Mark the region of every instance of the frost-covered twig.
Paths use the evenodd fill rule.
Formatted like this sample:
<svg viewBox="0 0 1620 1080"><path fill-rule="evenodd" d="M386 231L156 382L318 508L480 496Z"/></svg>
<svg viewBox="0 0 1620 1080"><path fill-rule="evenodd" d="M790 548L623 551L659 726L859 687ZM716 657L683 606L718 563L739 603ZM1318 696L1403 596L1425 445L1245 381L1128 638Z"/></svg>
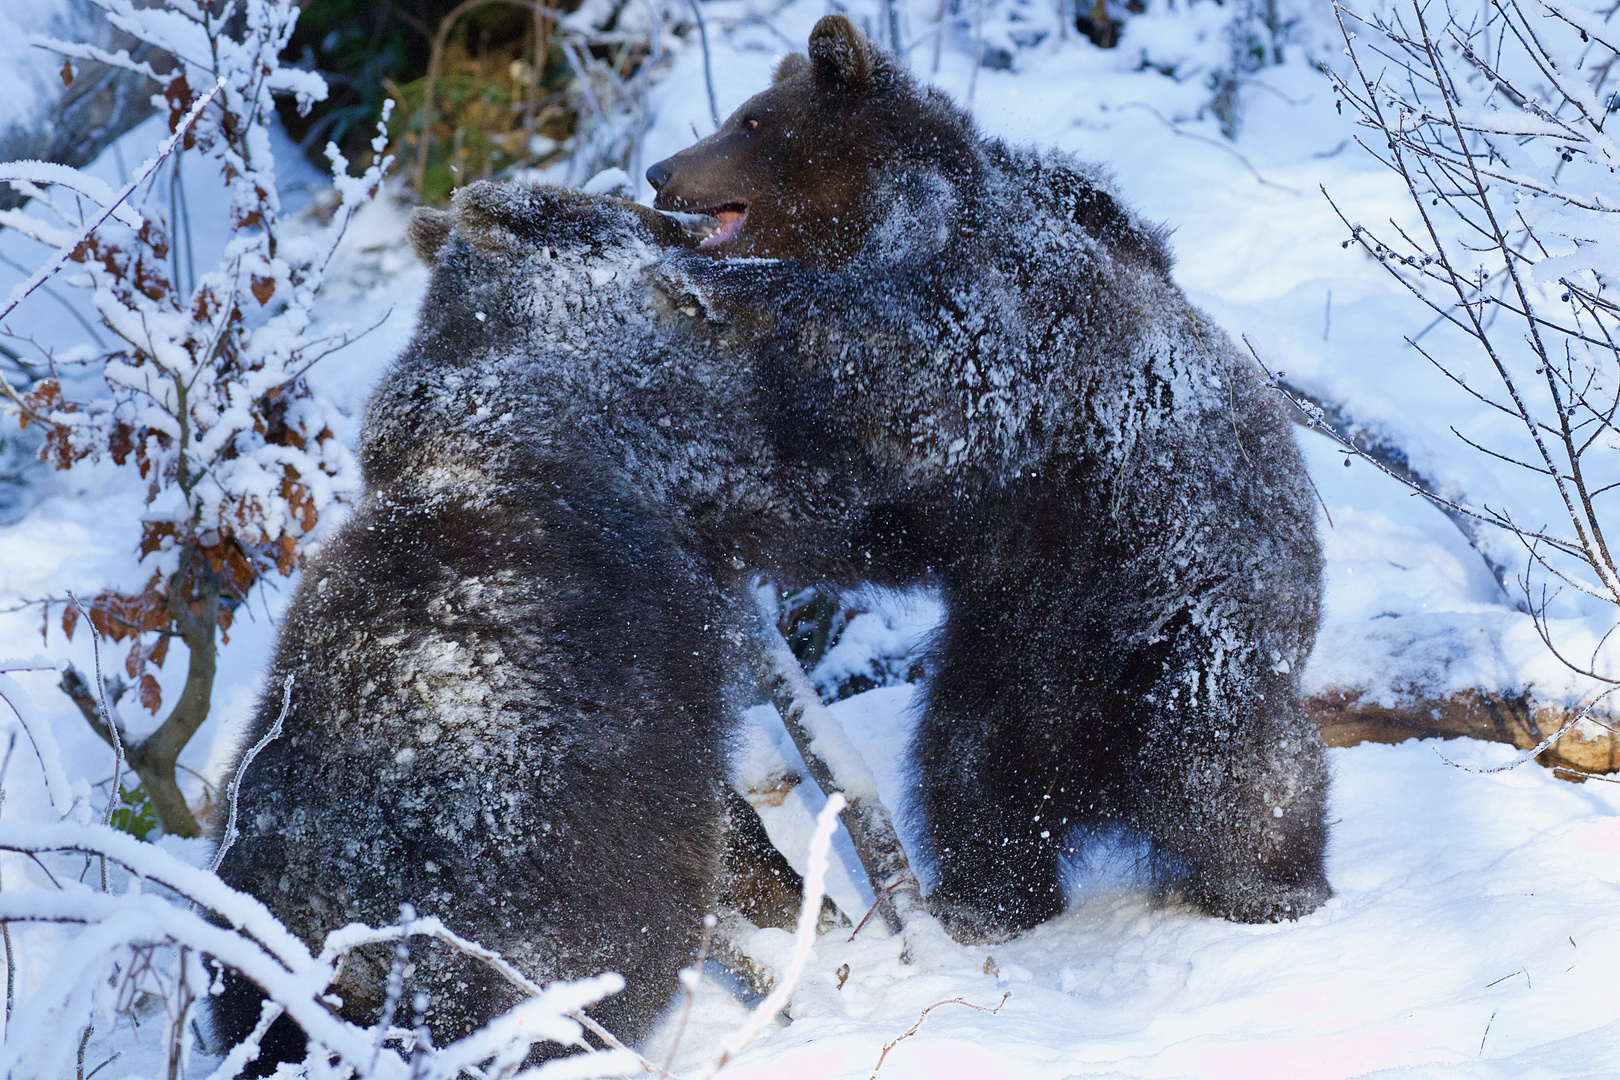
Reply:
<svg viewBox="0 0 1620 1080"><path fill-rule="evenodd" d="M265 733L243 756L233 775L228 791L229 806L225 829L221 835L218 848L209 866L209 870L216 873L227 854L239 837L237 826L239 795L240 785L244 776L260 752L282 734L283 725L289 711L295 676L290 672L284 680L282 706L274 723Z"/></svg>
<svg viewBox="0 0 1620 1080"><path fill-rule="evenodd" d="M612 1043L618 1043L581 1010L623 987L617 974L540 988L497 954L451 932L436 918L415 918L397 926L374 928L355 924L331 934L316 957L253 897L233 891L217 878L127 834L100 826L0 824L0 849L34 856L60 851L98 855L212 915L211 919L158 893L94 893L72 888L0 893L0 922L78 924L85 928L62 949L50 975L28 997L0 1053L0 1077L22 1062L47 1072L52 1058L76 1041L61 1038L62 1030L82 1031L92 1010L112 1008L127 975L131 954L167 949L181 965L166 989L182 1003L171 1011L178 1020L189 1011L189 987L203 985L195 957L202 953L239 972L263 990L269 1002L255 1030L261 1036L284 1011L310 1038L312 1063L333 1054L358 1077L447 1080L517 1046L520 1061L528 1046L541 1040L578 1047L586 1025ZM525 1001L481 1030L443 1048L419 1051L410 1062L376 1040L376 1031L340 1020L323 999L347 953L360 946L428 936L487 966L525 995ZM589 1054L569 1066L580 1077L615 1076L651 1065L621 1047L609 1052ZM255 1056L251 1045L233 1052L215 1077L227 1080ZM183 1050L184 1036L175 1035L173 1054Z"/></svg>
<svg viewBox="0 0 1620 1080"><path fill-rule="evenodd" d="M960 1005L996 1016L1012 995L1012 991L1006 991L1000 1001L994 1007L974 1004L961 997L957 997L936 1002L923 1009L917 1021L906 1031L884 1046L871 1075L871 1080L875 1080L888 1055L899 1043L916 1034L930 1013L936 1009L948 1005Z"/></svg>
<svg viewBox="0 0 1620 1080"><path fill-rule="evenodd" d="M699 5L700 0L688 0L698 29L703 57L703 65L708 104L712 122L717 129L720 125L720 121L712 74L712 61L706 21Z"/></svg>
<svg viewBox="0 0 1620 1080"><path fill-rule="evenodd" d="M1512 423L1510 435L1487 439L1457 423L1451 429L1475 455L1526 470L1557 508L1558 527L1533 524L1532 511L1508 506L1474 508L1422 491L1447 513L1494 526L1523 545L1528 567L1519 585L1529 601L1534 580L1542 583L1543 603L1525 605L1546 647L1573 673L1609 686L1620 685L1620 673L1572 661L1557 647L1548 615L1546 582L1603 601L1620 619L1620 570L1610 546L1605 497L1620 488L1615 423L1620 404L1620 313L1606 296L1620 280L1620 249L1612 233L1620 203L1611 194L1620 151L1605 128L1617 94L1609 78L1617 56L1608 24L1616 9L1582 10L1563 0L1488 0L1496 38L1485 40L1477 8L1413 5L1366 16L1335 6L1351 67L1347 74L1330 73L1337 91L1376 135L1365 144L1405 185L1420 227L1412 231L1392 222L1385 237L1338 212L1356 245L1377 261L1443 324L1460 332L1492 378L1488 389L1471 382L1457 362L1408 343L1491 416ZM1575 726L1576 720L1527 755L1530 760ZM1376 55L1394 66L1380 70L1364 62ZM1374 37L1366 44L1348 26L1352 22Z"/></svg>
<svg viewBox="0 0 1620 1080"><path fill-rule="evenodd" d="M81 253L85 244L95 232L111 218L139 228L140 218L122 205L155 172L158 167L190 133L203 111L224 88L225 80L223 75L211 89L194 103L170 138L164 142L155 156L142 165L134 177L102 207L101 213L82 229L72 242L62 244L56 256L14 287L0 311L0 324L24 300L63 268L70 259ZM106 186L93 184L94 178L86 177L76 182L75 189L87 195ZM62 166L48 175L51 182L63 183ZM30 180L46 180L47 176L33 175ZM83 176L76 170L65 170L75 176ZM7 396L17 399L7 386ZM12 178L0 173L0 180Z"/></svg>
<svg viewBox="0 0 1620 1080"><path fill-rule="evenodd" d="M35 710L25 690L6 673L18 671L56 670L56 665L42 659L30 660L0 660L0 697L17 719L34 750L43 772L48 797L59 814L65 816L73 806L70 783L61 763L60 753L47 722Z"/></svg>
<svg viewBox="0 0 1620 1080"><path fill-rule="evenodd" d="M845 803L844 796L834 790L818 816L809 851L802 903L795 932L793 951L770 993L750 1014L746 1021L726 1039L718 1057L702 1075L703 1080L710 1080L753 1040L789 1003L815 944L830 857L831 840Z"/></svg>
<svg viewBox="0 0 1620 1080"><path fill-rule="evenodd" d="M1495 774L1512 770L1532 761L1555 744L1583 721L1592 718L1598 705L1605 700L1616 688L1611 688L1583 707L1555 732L1530 749L1522 752L1511 761L1503 765L1485 768L1470 766L1447 758L1437 746L1433 747L1435 753L1447 764L1465 771L1482 775Z"/></svg>

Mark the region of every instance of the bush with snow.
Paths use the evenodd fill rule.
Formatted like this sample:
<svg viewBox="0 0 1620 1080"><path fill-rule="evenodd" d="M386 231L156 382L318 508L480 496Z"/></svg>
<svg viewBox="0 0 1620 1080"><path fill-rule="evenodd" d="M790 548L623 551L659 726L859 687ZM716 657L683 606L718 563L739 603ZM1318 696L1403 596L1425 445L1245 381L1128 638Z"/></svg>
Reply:
<svg viewBox="0 0 1620 1080"><path fill-rule="evenodd" d="M66 58L127 68L161 84L172 136L121 192L74 168L22 160L0 166L0 179L33 198L33 212L0 211L0 221L58 252L0 306L0 322L53 274L70 266L69 284L91 290L93 309L114 343L55 349L33 343L43 354L22 385L0 380L6 411L44 433L43 455L60 469L104 457L131 469L146 492L147 513L129 526L152 575L137 593L110 588L91 598L44 597L46 612L61 604L63 631L71 638L83 613L101 639L129 643L124 666L141 705L156 714L163 697L151 669L164 663L175 637L188 647L190 666L186 687L155 734L123 748L121 722L99 687L72 676L66 684L99 734L128 759L166 832L190 836L201 831L174 780L175 757L208 714L217 642L262 576L292 573L322 512L357 489L357 468L333 429L341 424L304 379L310 366L351 339L347 328L317 326L311 311L326 266L354 208L376 195L389 162L382 160L356 179L333 150L334 180L342 200L329 226L298 231L283 221L268 133L274 94L292 94L305 105L326 93L319 76L283 67L278 59L298 14L290 0L254 0L246 5L186 0L155 6L97 0L117 28L175 59L171 70L87 44L39 39ZM164 158L183 152L212 158L229 192L228 237L220 265L200 273L178 257L183 223L169 219L150 181ZM101 385L68 376L77 370L98 373Z"/></svg>
<svg viewBox="0 0 1620 1080"><path fill-rule="evenodd" d="M1610 545L1611 505L1620 481L1620 308L1612 296L1620 273L1620 245L1613 240L1620 204L1613 192L1620 151L1605 128L1620 101L1615 75L1620 32L1608 22L1614 9L1594 10L1566 0L1492 0L1487 6L1392 4L1364 10L1338 9L1349 62L1333 83L1341 98L1375 134L1362 145L1401 178L1420 227L1368 226L1344 218L1353 241L1383 266L1467 346L1449 354L1412 339L1410 345L1480 404L1507 423L1485 431L1459 418L1450 428L1472 452L1517 465L1530 480L1518 505L1443 505L1518 541L1519 591L1546 645L1601 698L1620 683L1620 673L1568 649L1552 631L1550 615L1563 592L1608 608L1612 624L1620 607L1620 569Z"/></svg>

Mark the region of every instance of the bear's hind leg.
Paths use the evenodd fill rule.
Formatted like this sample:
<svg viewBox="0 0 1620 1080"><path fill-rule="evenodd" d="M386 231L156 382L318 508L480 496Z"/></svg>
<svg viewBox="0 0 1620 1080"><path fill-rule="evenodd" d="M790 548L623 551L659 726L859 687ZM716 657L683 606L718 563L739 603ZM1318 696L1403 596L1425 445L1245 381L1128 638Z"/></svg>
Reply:
<svg viewBox="0 0 1620 1080"><path fill-rule="evenodd" d="M1139 781L1131 790L1132 817L1165 849L1187 863L1189 896L1209 913L1240 922L1272 922L1296 919L1315 909L1332 894L1324 870L1327 769L1319 735L1303 711L1290 676L1272 672L1258 660L1243 664L1230 661L1217 679L1191 665L1170 668L1187 677L1161 679L1144 704L1153 711L1137 761ZM1189 702L1189 686L1198 696Z"/></svg>

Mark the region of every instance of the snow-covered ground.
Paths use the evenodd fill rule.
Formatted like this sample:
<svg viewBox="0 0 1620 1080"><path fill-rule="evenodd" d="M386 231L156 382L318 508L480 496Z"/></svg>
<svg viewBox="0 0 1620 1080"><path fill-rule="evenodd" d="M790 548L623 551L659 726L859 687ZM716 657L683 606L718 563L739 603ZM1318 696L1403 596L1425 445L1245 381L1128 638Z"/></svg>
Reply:
<svg viewBox="0 0 1620 1080"><path fill-rule="evenodd" d="M1620 928L1612 909L1620 889L1620 790L1605 784L1571 785L1533 767L1486 776L1445 762L1485 769L1513 759L1508 747L1465 741L1331 749L1333 834L1328 869L1337 895L1299 923L1256 927L1207 919L1175 903L1155 905L1136 872L1138 851L1124 838L1106 837L1078 845L1070 911L1014 941L986 947L941 949L903 965L898 942L868 927L853 944L831 935L818 949L815 968L794 1000L794 1021L734 1065L736 1079L869 1077L883 1047L911 1027L924 1007L957 997L984 1007L1013 995L995 1016L951 1004L938 1010L884 1062L882 1077L1060 1080L1071 1077L1321 1080L1368 1076L1529 1078L1620 1076L1620 998L1613 992ZM910 686L872 690L833 707L875 765L884 800L894 806L903 784L893 764L906 732ZM700 1063L713 1051L702 1035L724 1033L740 1019L741 1007L716 984L705 992L679 1057ZM804 841L811 814L796 802L800 790L766 815L778 838ZM661 1050L668 1026L651 1043Z"/></svg>
<svg viewBox="0 0 1620 1080"><path fill-rule="evenodd" d="M996 1014L946 1004L884 1058L881 1077L1356 1077L1620 1077L1620 918L1620 789L1602 782L1570 785L1531 765L1501 773L1466 771L1512 761L1508 747L1455 742L1333 749L1331 902L1299 923L1251 928L1207 919L1149 896L1129 837L1077 838L1071 911L1017 940L985 949L941 947L901 963L899 943L868 927L854 943L824 938L786 1023L761 1040L723 1074L738 1077L864 1077L929 1004L959 997ZM1355 221L1405 220L1410 212L1398 183L1351 141L1354 131L1310 60L1338 55L1319 4L1287 62L1246 80L1244 122L1234 143L1202 109L1232 6L1153 2L1113 51L1057 34L1049 6L1002 5L1048 37L1015 53L1011 70L973 69L971 38L950 36L935 75L926 43L912 53L913 68L971 107L987 132L1107 162L1130 203L1173 228L1178 280L1197 303L1301 388L1339 403L1407 450L1419 471L1474 499L1545 511L1545 496L1503 465L1466 450L1446 426L1485 436L1508 434L1403 343L1431 321L1373 261L1340 246L1346 234L1318 185ZM1321 435L1300 434L1331 521L1320 522L1328 556L1326 621L1306 682L1390 699L1408 689L1534 691L1544 700L1576 697L1586 689L1564 674L1452 522L1361 462L1348 467ZM27 601L145 579L132 547L141 494L111 465L40 478L25 517L0 528L0 656L39 653L91 669L89 638L67 642ZM378 330L317 368L315 378L357 421L368 388L406 337L427 276L403 244L404 212L384 203L360 213L330 278L327 315ZM828 8L818 0L754 9L747 0L706 2L721 115L766 83L773 64ZM181 760L209 780L251 709L289 583L241 614L222 654L212 717ZM912 689L889 685L835 705L892 806L902 804L900 766ZM711 130L700 52L688 45L659 87L642 161L654 162ZM55 735L67 776L84 790L106 776L110 755L45 673L15 675ZM844 663L921 638L936 610L927 597L876 597L846 638ZM745 1010L724 977L705 980L676 1062L704 1061ZM796 769L796 757L765 711L753 711L736 768L744 780ZM764 814L778 842L797 859L821 798L806 781ZM20 747L3 778L7 820L45 820L39 764ZM63 301L38 296L13 326L58 341L78 332L64 313L73 291L58 284ZM50 968L50 937L15 933L20 993ZM870 897L846 845L829 891L857 919ZM1603 612L1570 603L1557 611L1567 641L1602 637ZM206 173L184 177L194 220L206 218L219 183ZM11 232L0 233L0 256L30 268L41 253ZM934 2L902 3L907 39L927 31ZM144 159L158 133L146 127L125 137L122 160ZM1467 369L1463 343L1435 329L1423 341ZM288 187L316 182L283 144L277 152ZM38 886L34 867L4 861L5 889ZM150 1051L127 1051L102 1080L137 1074ZM161 675L166 699L178 694L185 665L172 659ZM661 1061L676 1026L672 1015L646 1049ZM93 1065L115 1049L98 1034L85 1056ZM116 182L121 158L108 153L94 170ZM848 5L878 26L875 2ZM19 276L0 262L0 294ZM985 41L1011 41L1000 18ZM126 705L132 728L153 721ZM196 264L212 261L199 237Z"/></svg>

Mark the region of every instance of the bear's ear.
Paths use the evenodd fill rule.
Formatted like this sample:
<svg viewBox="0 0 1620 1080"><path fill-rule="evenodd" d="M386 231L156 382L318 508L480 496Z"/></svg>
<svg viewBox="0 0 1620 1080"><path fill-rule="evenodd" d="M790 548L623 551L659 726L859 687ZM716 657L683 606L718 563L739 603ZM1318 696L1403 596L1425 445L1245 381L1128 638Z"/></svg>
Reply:
<svg viewBox="0 0 1620 1080"><path fill-rule="evenodd" d="M790 53L779 62L774 72L772 82L779 83L801 73L809 68L811 63L808 57L801 53Z"/></svg>
<svg viewBox="0 0 1620 1080"><path fill-rule="evenodd" d="M452 211L455 228L475 249L487 256L501 256L520 244L515 230L524 224L527 190L519 185L506 185L485 179L454 191L452 198Z"/></svg>
<svg viewBox="0 0 1620 1080"><path fill-rule="evenodd" d="M415 252L421 261L430 266L434 263L439 252L447 241L454 223L454 215L449 211L426 207L418 207L413 210L408 223L408 237Z"/></svg>
<svg viewBox="0 0 1620 1080"><path fill-rule="evenodd" d="M872 46L864 34L842 13L822 17L811 32L808 45L809 57L819 77L826 82L853 88L865 87L871 80L875 59Z"/></svg>

